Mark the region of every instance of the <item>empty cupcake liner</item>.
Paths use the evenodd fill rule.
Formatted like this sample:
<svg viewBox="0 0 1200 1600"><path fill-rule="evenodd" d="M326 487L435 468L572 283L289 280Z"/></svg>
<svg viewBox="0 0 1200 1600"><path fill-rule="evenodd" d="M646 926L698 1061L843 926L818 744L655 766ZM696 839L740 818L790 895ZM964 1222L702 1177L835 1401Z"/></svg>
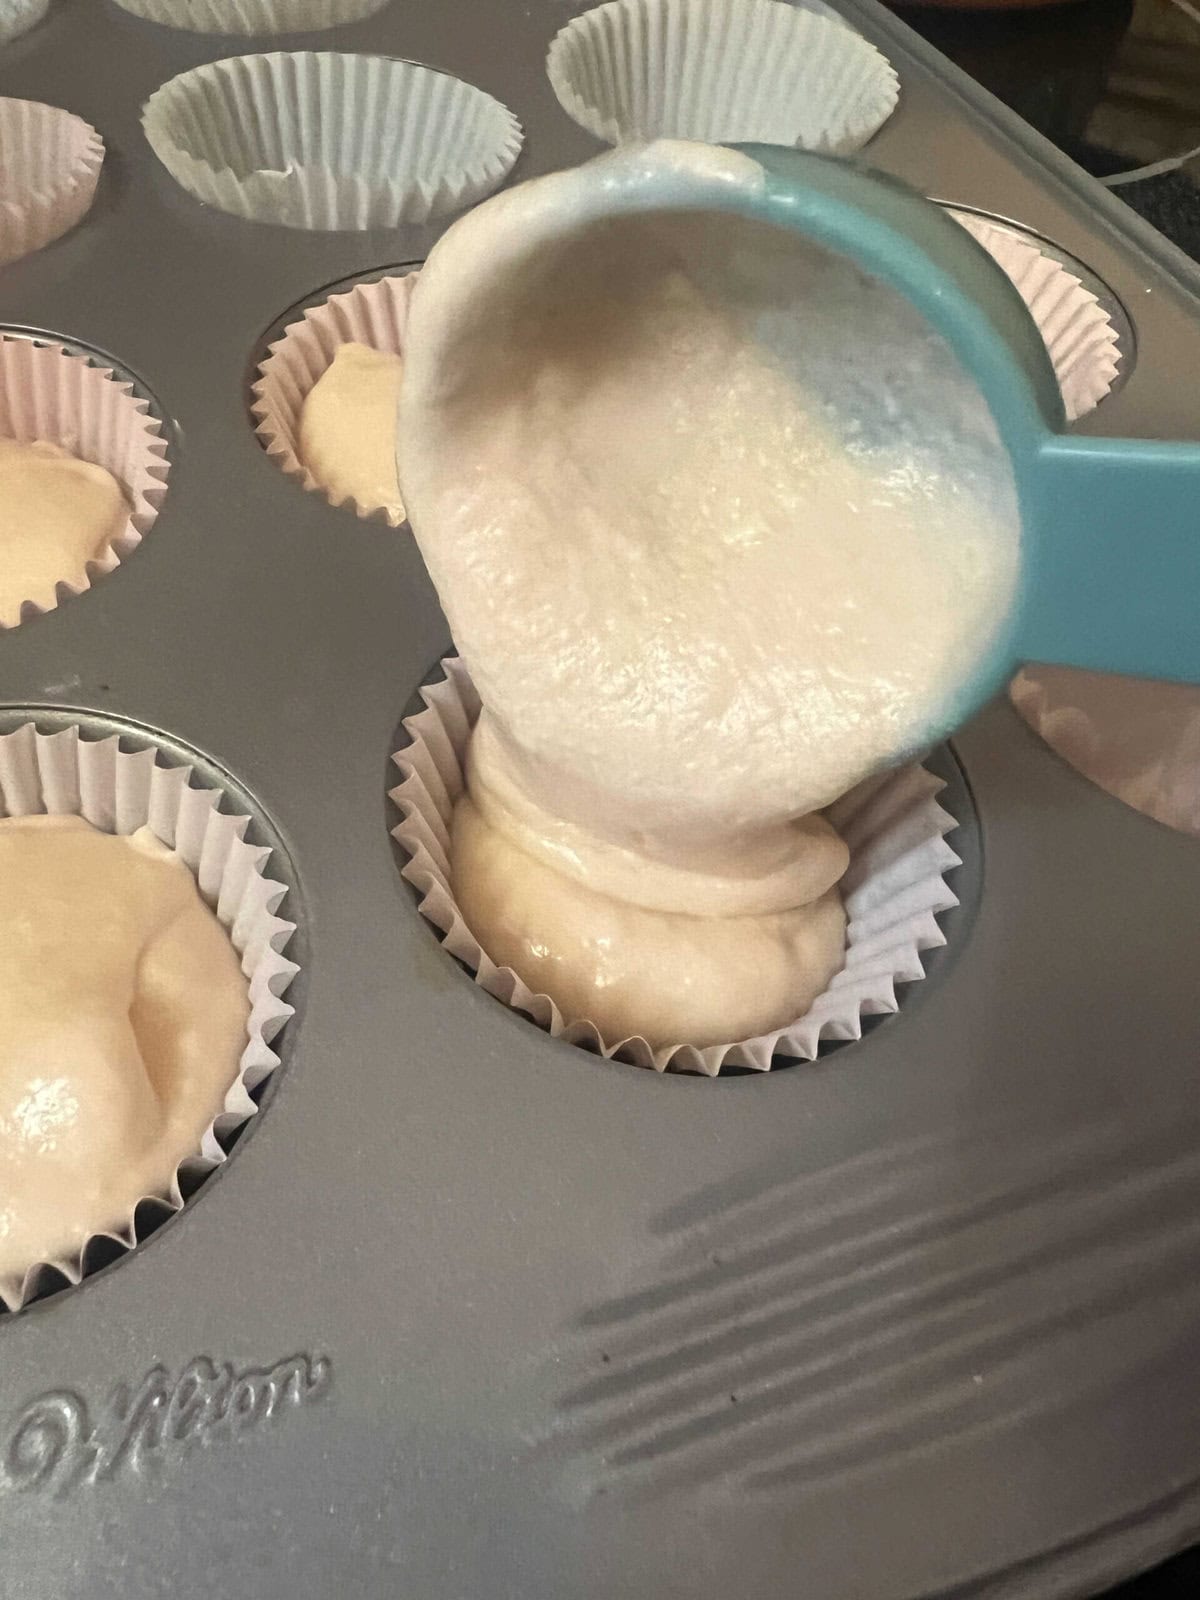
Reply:
<svg viewBox="0 0 1200 1600"><path fill-rule="evenodd" d="M452 76L410 63L367 55L295 52L235 57L203 65L166 82L143 108L143 126L150 145L171 174L194 198L242 218L312 230L362 230L414 223L473 204L505 180L520 151L524 134L514 115L490 95Z"/></svg>
<svg viewBox="0 0 1200 1600"><path fill-rule="evenodd" d="M949 212L988 251L1018 290L1040 330L1057 377L1068 421L1074 421L1092 411L1113 387L1119 373L1121 356L1117 331L1100 301L1062 264L1038 248L1037 244L972 213L948 207Z"/></svg>
<svg viewBox="0 0 1200 1600"><path fill-rule="evenodd" d="M56 107L21 99L0 98L0 266L37 250L69 231L86 215L93 202L106 150L98 132L82 119ZM0 13L0 41L4 38L3 17Z"/></svg>
<svg viewBox="0 0 1200 1600"><path fill-rule="evenodd" d="M450 657L442 663L445 677L421 691L425 709L404 720L410 742L392 757L403 778L390 796L402 816L392 833L407 856L402 875L419 891L421 914L441 933L443 946L474 973L476 983L500 1001L523 1012L553 1036L648 1068L717 1075L724 1065L769 1070L775 1056L814 1059L821 1041L859 1039L864 1017L898 1010L897 986L925 977L921 952L946 943L936 917L959 903L944 875L961 862L944 837L958 824L935 800L943 782L915 763L871 778L842 798L825 813L850 848L850 865L841 885L848 921L845 965L806 1014L784 1028L759 1037L700 1048L683 1043L653 1048L644 1039L605 1040L589 1020L564 1017L548 996L532 992L511 969L494 965L471 933L455 903L450 880L449 829L454 803L464 789L463 764L480 702L462 660Z"/></svg>
<svg viewBox="0 0 1200 1600"><path fill-rule="evenodd" d="M339 347L352 342L402 356L409 302L419 274L414 270L357 285L309 308L270 345L252 388L252 413L256 421L256 432L267 452L285 474L298 480L305 489L321 493L332 505L349 505L360 518L384 521L391 527L403 526L404 519L383 507L361 504L352 497L333 495L310 471L299 455L300 420L305 398L333 361Z"/></svg>
<svg viewBox="0 0 1200 1600"><path fill-rule="evenodd" d="M391 0L115 0L124 10L143 19L192 32L248 36L324 30L372 16L389 4Z"/></svg>
<svg viewBox="0 0 1200 1600"><path fill-rule="evenodd" d="M137 395L132 383L63 346L0 331L0 436L24 443L43 441L59 445L71 453L108 470L121 484L131 509L121 532L102 555L88 564L83 579L66 578L56 586L56 604L81 593L128 558L154 523L166 490L169 466L161 422L150 412L149 403ZM26 599L19 609L21 622L52 608ZM16 624L0 619L0 629Z"/></svg>
<svg viewBox="0 0 1200 1600"><path fill-rule="evenodd" d="M160 764L155 748L123 752L117 734L93 739L74 726L44 734L31 721L0 737L0 815L79 815L104 832L127 835L145 826L180 856L194 876L203 897L227 931L249 982L251 1010L238 1076L226 1093L223 1111L204 1132L195 1155L180 1165L166 1194L144 1196L172 1213L184 1205L183 1189L227 1159L222 1140L257 1113L252 1094L280 1063L271 1043L294 1010L282 997L299 968L282 953L296 927L276 914L287 887L264 875L271 849L249 843L245 836L251 818L222 811L223 790L192 784L192 767ZM136 1209L99 1227L80 1252L72 1257L31 1264L23 1276L0 1279L0 1300L12 1311L55 1283L54 1273L78 1283L93 1245L103 1238L131 1249L139 1242Z"/></svg>
<svg viewBox="0 0 1200 1600"><path fill-rule="evenodd" d="M1130 807L1174 829L1200 838L1200 689L1193 686L1163 683L1055 667L1028 667L1010 685L1011 699L1022 717L1045 742L1084 777Z"/></svg>
<svg viewBox="0 0 1200 1600"><path fill-rule="evenodd" d="M48 11L50 0L0 0L0 46L28 31L45 17Z"/></svg>
<svg viewBox="0 0 1200 1600"><path fill-rule="evenodd" d="M547 74L564 111L591 133L612 144L662 137L720 142L759 141L839 154L861 149L896 108L899 78L883 54L850 28L814 10L769 0L612 0L571 20L553 39L547 58Z"/></svg>

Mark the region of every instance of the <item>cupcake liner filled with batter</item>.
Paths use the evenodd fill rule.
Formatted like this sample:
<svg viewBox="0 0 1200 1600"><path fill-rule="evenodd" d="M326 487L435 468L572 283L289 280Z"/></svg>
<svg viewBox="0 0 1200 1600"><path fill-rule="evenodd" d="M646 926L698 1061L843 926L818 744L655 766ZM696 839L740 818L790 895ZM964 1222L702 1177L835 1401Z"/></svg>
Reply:
<svg viewBox="0 0 1200 1600"><path fill-rule="evenodd" d="M549 79L563 108L581 126L612 145L658 137L716 142L760 141L843 155L861 148L892 114L898 99L898 77L884 56L856 32L824 14L772 0L612 0L571 20L553 39L546 62Z"/></svg>
<svg viewBox="0 0 1200 1600"><path fill-rule="evenodd" d="M1096 408L1112 389L1120 371L1121 355L1118 334L1101 302L1068 268L1038 248L1036 243L971 212L948 208L952 216L986 249L1016 287L1040 330L1059 383L1068 422L1073 422Z"/></svg>
<svg viewBox="0 0 1200 1600"><path fill-rule="evenodd" d="M165 83L143 107L143 125L148 141L172 176L197 200L246 219L318 231L361 230L416 223L472 204L503 182L520 152L523 135L515 116L489 94L443 72L387 57L336 53L280 52L236 57L201 65Z"/></svg>
<svg viewBox="0 0 1200 1600"><path fill-rule="evenodd" d="M198 784L190 766L164 764L157 749L123 750L116 735L94 739L75 726L44 733L31 721L0 737L0 815L39 833L52 852L87 832L78 818L101 834L129 836L178 882L183 867L231 944L229 966L244 977L244 1044L215 1116L201 1130L162 1188L128 1196L108 1214L89 1215L101 1189L93 1169L81 1174L79 1192L63 1177L64 1211L77 1246L0 1271L0 1299L11 1311L62 1281L78 1282L102 1238L131 1250L139 1241L139 1206L152 1199L159 1214L179 1210L202 1176L226 1159L226 1138L257 1111L253 1093L279 1063L271 1043L293 1010L282 997L298 969L283 953L295 926L276 915L286 887L267 876L269 848L247 842L248 817L222 810L223 791ZM69 1058L57 1049L43 1076L9 1088L25 1097L6 1111L6 1123L23 1129L22 1161L35 1143L39 1117L52 1126L63 1095L71 1096L80 1057L104 1045L91 1025ZM62 1020L73 969L50 962L37 973L36 993L52 997L55 1018ZM125 1092L134 1093L118 1076L98 1078L115 1097L102 1134L117 1126ZM10 1035L28 1021L19 996L8 995L15 1014L5 1019ZM161 1013L144 1009L140 1019L152 1038ZM164 1004L159 993L152 999L138 990L137 1007ZM26 938L38 939L37 915L30 917ZM5 1191L9 1208L19 1201L19 1185ZM81 1209L88 1211L86 1236L79 1237ZM76 1100L73 1122L84 1116ZM104 1191L116 1195L124 1179ZM77 1079L84 1112L89 1104ZM194 970L185 949L183 968Z"/></svg>
<svg viewBox="0 0 1200 1600"><path fill-rule="evenodd" d="M92 206L106 147L96 130L82 119L62 109L33 101L0 97L0 266L31 253L55 240L79 223ZM3 16L0 12L0 41L3 37Z"/></svg>
<svg viewBox="0 0 1200 1600"><path fill-rule="evenodd" d="M259 439L273 461L307 490L322 493L334 506L348 505L358 516L400 527L405 519L395 468L396 406L408 305L419 274L414 270L355 285L308 309L271 344L253 385L252 411Z"/></svg>
<svg viewBox="0 0 1200 1600"><path fill-rule="evenodd" d="M0 627L10 628L86 590L125 561L153 525L166 490L169 467L161 424L130 382L64 346L0 331L0 485L10 513L24 494L27 514L12 517L6 563L0 573ZM98 496L102 510L86 525L76 523L84 493Z"/></svg>
<svg viewBox="0 0 1200 1600"><path fill-rule="evenodd" d="M759 1036L696 1047L686 1040L652 1045L641 1037L606 1038L588 1017L564 1015L551 997L532 991L512 969L494 964L466 923L452 888L451 818L464 788L464 761L479 708L478 696L462 661L452 657L443 662L445 677L422 691L425 708L403 723L410 742L392 757L403 779L390 795L402 817L392 833L406 856L403 874L419 893L421 914L438 930L443 946L473 973L478 984L503 1003L521 1011L555 1037L655 1070L689 1071L715 1077L724 1066L768 1070L777 1058L814 1059L822 1041L859 1039L864 1018L898 1010L897 986L925 977L921 953L946 943L937 916L959 903L944 875L960 861L944 837L957 823L936 801L942 782L917 764L872 777L828 808L826 816L849 849L850 864L839 884L847 918L844 961L822 993L789 1024Z"/></svg>
<svg viewBox="0 0 1200 1600"><path fill-rule="evenodd" d="M193 32L249 36L324 30L372 16L388 4L390 0L115 0L123 9L142 19Z"/></svg>

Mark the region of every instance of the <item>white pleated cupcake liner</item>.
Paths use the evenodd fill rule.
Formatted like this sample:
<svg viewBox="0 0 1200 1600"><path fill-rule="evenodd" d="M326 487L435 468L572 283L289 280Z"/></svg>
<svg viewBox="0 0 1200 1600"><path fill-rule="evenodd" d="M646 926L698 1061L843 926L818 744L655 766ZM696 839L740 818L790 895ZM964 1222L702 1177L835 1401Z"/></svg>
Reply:
<svg viewBox="0 0 1200 1600"><path fill-rule="evenodd" d="M402 526L405 520L384 507L362 504L351 496L337 496L316 478L300 457L300 424L304 401L343 345L353 342L402 357L409 302L419 274L416 269L352 287L309 309L270 346L253 385L252 413L256 421L256 432L268 454L287 476L297 479L306 490L319 492L332 504L349 506L360 518L385 522L392 527Z"/></svg>
<svg viewBox="0 0 1200 1600"><path fill-rule="evenodd" d="M128 836L145 825L183 860L230 938L248 980L251 1009L238 1075L227 1091L222 1112L203 1132L194 1155L180 1165L166 1193L142 1196L173 1212L185 1204L182 1183L189 1185L227 1159L222 1141L257 1113L253 1094L280 1063L271 1044L294 1010L282 997L299 968L283 954L296 925L276 915L287 888L265 875L270 849L247 842L245 835L251 818L221 811L222 789L194 784L192 767L160 764L157 749L122 752L117 734L93 739L76 727L42 734L31 721L0 737L0 815L79 815L104 832ZM0 1300L12 1311L62 1276L74 1284L83 1276L86 1256L94 1243L105 1238L132 1250L138 1242L135 1206L126 1217L98 1218L95 1232L76 1255L32 1264L21 1277L0 1278Z"/></svg>
<svg viewBox="0 0 1200 1600"><path fill-rule="evenodd" d="M165 83L143 107L143 126L150 145L173 177L195 199L245 219L319 231L382 229L417 222L471 205L502 183L519 155L524 135L514 115L490 95L448 74L387 57L323 52L281 52L234 57L197 67Z"/></svg>
<svg viewBox="0 0 1200 1600"><path fill-rule="evenodd" d="M698 1048L683 1042L655 1048L643 1039L606 1040L589 1019L564 1017L550 997L531 991L514 972L491 961L462 918L451 888L450 825L454 804L464 788L463 766L472 729L479 713L479 699L464 664L454 656L443 661L444 678L421 691L425 708L403 722L410 742L392 757L403 778L390 795L402 818L392 833L408 858L402 873L420 894L420 913L439 931L444 948L473 972L476 982L496 999L522 1012L555 1037L644 1067L716 1076L725 1066L769 1070L775 1057L814 1059L822 1041L860 1039L864 1018L899 1010L898 987L925 977L921 953L946 943L937 916L959 903L944 875L961 862L944 837L958 824L936 801L944 783L916 763L875 777L845 795L825 813L850 848L850 865L841 885L848 920L845 965L805 1014L783 1028L758 1037Z"/></svg>
<svg viewBox="0 0 1200 1600"><path fill-rule="evenodd" d="M947 207L948 212L992 255L1018 290L1041 332L1060 386L1068 421L1072 422L1092 411L1112 389L1119 373L1121 356L1117 332L1099 300L1064 265L1042 251L1033 239L1025 239L973 213Z"/></svg>
<svg viewBox="0 0 1200 1600"><path fill-rule="evenodd" d="M106 147L97 131L82 119L57 107L20 99L0 98L0 266L32 253L66 233L83 219L93 204Z"/></svg>
<svg viewBox="0 0 1200 1600"><path fill-rule="evenodd" d="M190 32L252 36L325 30L373 16L389 4L391 0L116 0L116 4L139 18Z"/></svg>
<svg viewBox="0 0 1200 1600"><path fill-rule="evenodd" d="M27 32L45 17L49 8L50 0L0 0L0 46Z"/></svg>
<svg viewBox="0 0 1200 1600"><path fill-rule="evenodd" d="M853 30L817 11L772 0L612 0L572 19L553 39L547 58L547 74L563 109L591 134L612 144L662 137L714 142L759 141L836 154L857 151L879 130L895 108L899 92L898 77L885 56Z"/></svg>
<svg viewBox="0 0 1200 1600"><path fill-rule="evenodd" d="M57 444L75 456L105 468L119 481L131 509L122 530L102 555L87 564L83 577L67 576L57 585L55 605L82 593L128 558L154 523L166 491L169 466L161 424L129 381L60 345L0 332L0 436L26 443L41 441ZM20 622L54 608L28 599L20 606ZM17 624L0 620L0 630Z"/></svg>
<svg viewBox="0 0 1200 1600"><path fill-rule="evenodd" d="M1200 838L1200 688L1055 667L1031 666L1022 670L1010 686L1010 697L1021 716L1047 744L1085 778L1135 810L1175 830Z"/></svg>

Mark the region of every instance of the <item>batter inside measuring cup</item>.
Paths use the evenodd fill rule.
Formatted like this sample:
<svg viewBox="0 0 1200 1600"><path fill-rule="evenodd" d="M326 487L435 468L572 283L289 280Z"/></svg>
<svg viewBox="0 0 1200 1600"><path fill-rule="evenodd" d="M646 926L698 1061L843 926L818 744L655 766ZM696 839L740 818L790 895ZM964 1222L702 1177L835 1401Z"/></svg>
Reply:
<svg viewBox="0 0 1200 1600"><path fill-rule="evenodd" d="M834 888L847 856L819 811L865 776L924 747L1013 601L1020 529L1010 466L984 402L950 351L903 298L810 242L759 222L708 212L621 216L562 231L574 197L568 172L496 197L455 226L432 253L412 301L400 433L401 482L412 525L483 703L454 830L453 885L467 924L488 953L610 1037L705 1044L760 1034L798 1017L841 964L844 930ZM644 151L646 163L699 161L736 181L753 181L748 156L669 144Z"/></svg>

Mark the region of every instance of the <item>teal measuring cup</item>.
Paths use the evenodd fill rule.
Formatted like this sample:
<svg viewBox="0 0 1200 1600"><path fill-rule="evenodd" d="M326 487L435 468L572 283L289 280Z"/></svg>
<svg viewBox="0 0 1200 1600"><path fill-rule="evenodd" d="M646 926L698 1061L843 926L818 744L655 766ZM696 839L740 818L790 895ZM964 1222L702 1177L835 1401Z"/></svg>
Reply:
<svg viewBox="0 0 1200 1600"><path fill-rule="evenodd" d="M903 294L946 341L980 389L1011 459L1021 514L1021 563L1016 595L1006 617L933 737L962 721L1028 660L1141 676L1200 683L1200 444L1067 435L1059 390L1042 338L1017 291L987 253L936 205L887 175L841 160L774 146L744 145L727 150L680 144L676 161L662 144L654 161L614 158L594 163L563 226L641 212L726 211L798 233L847 259Z"/></svg>

